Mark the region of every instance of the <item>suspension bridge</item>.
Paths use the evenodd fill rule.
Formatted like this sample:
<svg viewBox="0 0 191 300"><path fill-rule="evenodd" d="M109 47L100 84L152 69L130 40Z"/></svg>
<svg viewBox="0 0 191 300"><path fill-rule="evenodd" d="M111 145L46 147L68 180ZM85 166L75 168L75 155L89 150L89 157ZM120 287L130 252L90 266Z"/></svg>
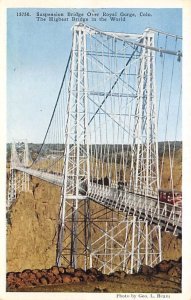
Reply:
<svg viewBox="0 0 191 300"><path fill-rule="evenodd" d="M31 175L60 187L60 206L58 214L57 246L55 256L56 264L84 268L95 267L107 273L120 269L130 273L137 272L141 264L153 266L162 260L161 231L168 231L180 237L182 232L181 185L177 183L176 165L175 161L177 142L180 138L181 116L181 83L182 37L150 28L139 34L105 32L82 23L78 23L73 26L72 45L65 71L54 109L43 142L35 154L27 141L14 141L12 145L10 173L7 202L7 209L10 210L20 192L29 190Z"/></svg>

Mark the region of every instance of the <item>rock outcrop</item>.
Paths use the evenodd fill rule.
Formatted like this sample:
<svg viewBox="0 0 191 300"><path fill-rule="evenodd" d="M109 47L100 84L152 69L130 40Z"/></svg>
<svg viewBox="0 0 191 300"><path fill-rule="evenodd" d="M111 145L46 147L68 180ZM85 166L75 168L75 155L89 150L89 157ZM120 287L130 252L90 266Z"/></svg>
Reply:
<svg viewBox="0 0 191 300"><path fill-rule="evenodd" d="M49 269L35 269L33 270L27 269L21 272L11 272L7 273L7 290L17 289L21 289L26 287L43 286L49 285L72 284L77 284L82 282L86 282L113 281L117 281L121 282L129 276L132 276L127 274L123 271L117 271L108 275L104 274L100 271L95 268L91 268L86 271L80 268L76 269L53 266ZM147 277L158 276L162 273L166 275L167 277L181 280L181 273L182 273L180 260L176 261L173 260L167 261L166 260L161 262L154 267L146 266L144 265L140 267L139 274Z"/></svg>
<svg viewBox="0 0 191 300"><path fill-rule="evenodd" d="M169 277L173 277L174 279L178 279L178 281L181 281L182 272L182 268L181 257L178 261L172 260L164 260L152 268L152 267L144 265L141 266L139 270L139 274L142 274L148 276L153 276L157 274L163 275L168 275Z"/></svg>

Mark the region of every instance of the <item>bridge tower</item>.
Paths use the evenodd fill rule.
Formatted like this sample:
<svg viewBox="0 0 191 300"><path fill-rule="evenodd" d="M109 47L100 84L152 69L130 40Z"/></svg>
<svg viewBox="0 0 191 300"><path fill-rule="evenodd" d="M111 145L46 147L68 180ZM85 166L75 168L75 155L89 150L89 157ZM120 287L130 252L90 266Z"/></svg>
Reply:
<svg viewBox="0 0 191 300"><path fill-rule="evenodd" d="M96 228L101 233L99 237L93 238L91 227L94 221L90 211L91 200L87 197L86 193L89 186L90 178L89 136L88 127L88 94L86 37L87 33L90 29L82 24L76 24L73 28L73 35L68 103L67 108L67 119L65 131L65 143L63 177L63 184L61 192L56 260L58 266L65 263L77 269L83 258L85 269L92 266L92 260L99 260L98 267L106 272L111 272L115 270L115 265L114 260L119 257L121 261L117 265L127 271L127 265L130 265L129 269L131 273L138 270L142 263L147 263L152 266L161 260L161 246L160 225L152 227L146 221L140 220L139 217L128 217L126 213L120 215L120 220L116 221L116 213L107 208L104 212L104 220L99 219L99 222L105 222L105 228ZM157 194L158 184L158 161L156 106L156 100L154 71L154 51L151 50L154 44L154 37L153 33L146 31L143 36L141 43L143 44L142 51L137 79L137 97L136 112L134 130L134 140L132 152L131 177L130 190L136 194L141 189L142 194L145 195L145 202L147 202L147 197L152 195ZM123 232L127 238L122 242L117 239L118 232ZM110 221L105 217L109 215ZM153 242L153 236L155 240L155 246Z"/></svg>
<svg viewBox="0 0 191 300"><path fill-rule="evenodd" d="M16 198L19 192L29 190L29 176L37 177L61 188L56 249L56 264L86 269L94 267L105 273L111 273L117 270L123 270L129 273L137 272L142 264L153 266L162 260L161 229L182 235L182 208L175 205L175 199L170 203L165 199L159 202L158 195L159 186L166 188L161 183L164 168L166 154L164 149L162 160L158 164L158 127L164 131L164 148L169 138L167 128L169 123L174 124L174 114L170 113L177 101L177 111L176 132L178 127L178 121L182 87L180 85L180 95L176 86L180 83L181 65L175 63L175 58L180 63L182 54L180 50L182 37L153 29L147 29L141 34L133 34L121 32L106 32L82 23L78 23L73 26L72 47L56 102L46 133L35 160L30 159L27 141L17 141L12 144L7 206L9 208ZM173 172L177 131L172 154L170 141L168 147L170 184L173 192ZM157 94L155 79L160 90ZM171 77L169 77L169 67L171 67ZM159 166L160 168L160 184L159 181Z"/></svg>
<svg viewBox="0 0 191 300"><path fill-rule="evenodd" d="M62 257L73 267L77 267L77 256L79 256L77 243L79 242L79 227L80 219L83 218L84 224L84 235L80 250L81 255L85 256L86 261L89 253L87 253L90 241L89 218L89 201L86 196L86 192L90 177L89 170L89 150L87 109L87 70L86 47L86 32L83 27L79 25L75 25L73 30L72 54L71 58L69 92L69 96L67 110L67 118L65 132L66 141L65 144L64 160L63 177L64 179L61 194L60 217L58 233L57 252L56 263L60 266ZM63 243L67 238L67 233L71 237L70 244L63 249ZM68 220L67 227L69 229L69 233L64 232L65 227L66 220ZM64 258L64 251L68 254Z"/></svg>
<svg viewBox="0 0 191 300"><path fill-rule="evenodd" d="M154 33L147 29L144 33L142 42L145 47L142 48L142 53L140 58L140 62L137 80L137 94L135 116L134 137L132 153L131 170L130 189L135 193L140 193L146 196L157 196L159 187L159 177L158 154L158 143L157 120L157 104L156 97L155 74L155 51L150 50L154 47Z"/></svg>
<svg viewBox="0 0 191 300"><path fill-rule="evenodd" d="M17 171L15 167L21 166L28 167L29 163L29 151L28 144L26 140L22 140L24 141L15 141L12 143L11 150L10 172L7 200L7 210L9 209L12 204L16 199L17 196L20 192L25 191L25 192L29 190L29 176L27 173L23 172Z"/></svg>

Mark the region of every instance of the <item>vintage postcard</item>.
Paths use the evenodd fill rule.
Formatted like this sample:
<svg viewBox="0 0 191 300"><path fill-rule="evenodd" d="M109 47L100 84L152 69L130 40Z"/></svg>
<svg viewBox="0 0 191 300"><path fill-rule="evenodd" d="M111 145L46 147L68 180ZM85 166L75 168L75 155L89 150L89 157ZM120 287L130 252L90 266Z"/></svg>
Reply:
<svg viewBox="0 0 191 300"><path fill-rule="evenodd" d="M151 5L119 5L85 4L55 5L19 4L2 5L2 34L5 46L1 70L3 86L2 101L3 122L2 183L2 242L3 247L1 278L1 299L20 299L38 297L43 294L44 298L81 299L97 298L101 292L104 299L189 299L189 274L190 256L188 252L190 239L189 229L189 181L190 145L188 141L190 106L188 102L189 85L187 76L190 75L188 48L189 1L181 2L175 1L174 5L155 6Z"/></svg>

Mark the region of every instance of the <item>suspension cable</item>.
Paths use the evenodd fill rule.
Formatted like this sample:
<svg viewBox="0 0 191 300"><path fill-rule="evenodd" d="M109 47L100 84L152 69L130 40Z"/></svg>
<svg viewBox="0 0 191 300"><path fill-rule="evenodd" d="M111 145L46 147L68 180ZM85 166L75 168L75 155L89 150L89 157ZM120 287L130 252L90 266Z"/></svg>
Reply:
<svg viewBox="0 0 191 300"><path fill-rule="evenodd" d="M170 106L171 97L172 89L172 82L174 73L174 69L175 57L173 57L172 69L171 74L170 83L169 94L167 110L167 114L166 118L167 117L165 129L165 139L166 141L167 133L167 126L169 118ZM164 147L163 151L162 164L160 180L160 186L162 182L162 178L164 163L164 158L166 146L166 144L164 141ZM173 181L172 177L171 160L170 156L170 152L169 152L170 168L170 181L171 185ZM170 151L170 143L168 140L169 151ZM176 48L177 42L177 38L175 44L175 50Z"/></svg>
<svg viewBox="0 0 191 300"><path fill-rule="evenodd" d="M39 151L37 156L30 166L28 167L32 167L33 165L37 160L40 154L45 143L46 138L47 136L52 122L56 109L60 96L63 86L66 76L70 61L72 52L72 51L71 49L70 53L67 63L65 71L61 84L59 92L57 98L54 108L49 124L45 135Z"/></svg>

